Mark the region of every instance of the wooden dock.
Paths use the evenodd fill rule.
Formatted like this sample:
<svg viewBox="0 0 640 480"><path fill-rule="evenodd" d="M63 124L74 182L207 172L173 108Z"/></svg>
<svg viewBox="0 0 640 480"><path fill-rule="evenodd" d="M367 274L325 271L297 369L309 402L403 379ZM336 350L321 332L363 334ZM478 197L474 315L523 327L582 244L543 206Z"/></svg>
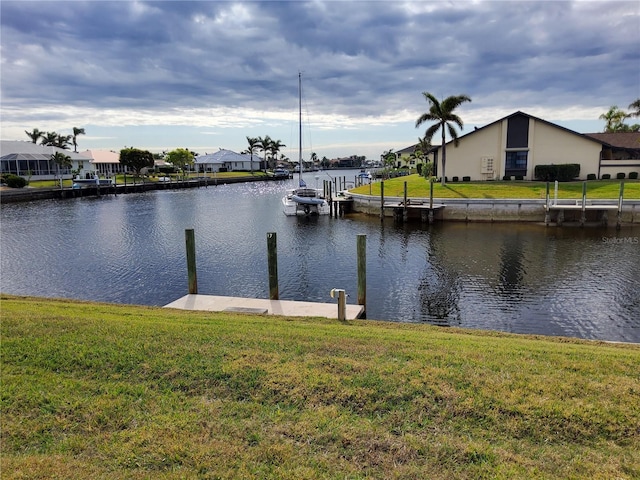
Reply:
<svg viewBox="0 0 640 480"><path fill-rule="evenodd" d="M261 299L193 294L188 294L163 307L186 310L203 311L228 312L269 315L277 315L297 317L324 317L332 319L338 319L338 303L326 303ZM346 320L359 319L364 313L364 306L346 304Z"/></svg>

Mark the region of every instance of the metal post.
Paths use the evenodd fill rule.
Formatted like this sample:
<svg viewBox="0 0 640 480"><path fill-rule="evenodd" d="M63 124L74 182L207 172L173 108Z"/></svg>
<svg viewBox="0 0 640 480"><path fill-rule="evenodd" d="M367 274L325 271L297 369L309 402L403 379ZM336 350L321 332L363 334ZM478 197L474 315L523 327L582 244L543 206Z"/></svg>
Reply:
<svg viewBox="0 0 640 480"><path fill-rule="evenodd" d="M357 237L357 304L364 306L365 316L366 314L366 234L359 234Z"/></svg>
<svg viewBox="0 0 640 480"><path fill-rule="evenodd" d="M620 187L617 216L616 227L618 231L621 227L623 198L624 190L624 181L621 181L620 186Z"/></svg>
<svg viewBox="0 0 640 480"><path fill-rule="evenodd" d="M380 216L381 222L384 218L384 181L381 181L380 183L381 195Z"/></svg>
<svg viewBox="0 0 640 480"><path fill-rule="evenodd" d="M548 226L550 222L550 207L549 203L550 195L550 186L548 180L546 183L545 210L545 225Z"/></svg>
<svg viewBox="0 0 640 480"><path fill-rule="evenodd" d="M277 265L277 236L275 232L267 233L268 259L268 268L269 284L270 300L279 300L278 278Z"/></svg>
<svg viewBox="0 0 640 480"><path fill-rule="evenodd" d="M580 223L583 227L586 221L586 182L583 182L582 195L582 203L581 214L581 218Z"/></svg>
<svg viewBox="0 0 640 480"><path fill-rule="evenodd" d="M404 185L404 194L403 213L403 220L405 223L408 219L407 197L407 183L405 180Z"/></svg>
<svg viewBox="0 0 640 480"><path fill-rule="evenodd" d="M186 229L185 232L186 250L188 277L188 290L189 294L198 294L197 280L195 246L195 237L193 229Z"/></svg>

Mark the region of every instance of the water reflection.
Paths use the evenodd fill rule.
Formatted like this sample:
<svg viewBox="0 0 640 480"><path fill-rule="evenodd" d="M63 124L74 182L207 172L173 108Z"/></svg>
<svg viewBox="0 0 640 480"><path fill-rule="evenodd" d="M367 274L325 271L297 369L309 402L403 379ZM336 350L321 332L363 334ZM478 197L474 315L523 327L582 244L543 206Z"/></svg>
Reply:
<svg viewBox="0 0 640 480"><path fill-rule="evenodd" d="M184 229L195 229L199 289L200 293L268 298L267 233L277 232L280 298L328 302L330 288L346 288L351 303L356 301L356 235L367 235L367 318L414 322L610 340L640 341L640 245L623 239L640 237L640 228L606 229L547 228L536 225L446 223L434 225L397 224L391 219L357 215L336 219L324 217L285 217L279 203L287 184L273 182L221 186L188 190L2 205L0 222L1 254L0 284L1 292L163 306L187 293Z"/></svg>

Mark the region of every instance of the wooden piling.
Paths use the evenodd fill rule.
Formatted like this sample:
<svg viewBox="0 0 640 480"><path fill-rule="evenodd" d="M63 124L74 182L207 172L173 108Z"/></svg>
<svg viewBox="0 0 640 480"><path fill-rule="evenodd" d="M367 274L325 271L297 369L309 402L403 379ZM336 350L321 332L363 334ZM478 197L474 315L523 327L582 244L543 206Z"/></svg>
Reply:
<svg viewBox="0 0 640 480"><path fill-rule="evenodd" d="M195 237L193 229L186 229L185 233L187 265L188 279L188 290L189 294L198 294L197 280L195 246Z"/></svg>
<svg viewBox="0 0 640 480"><path fill-rule="evenodd" d="M357 304L364 306L363 315L366 315L366 234L359 234L357 237Z"/></svg>
<svg viewBox="0 0 640 480"><path fill-rule="evenodd" d="M274 232L269 232L267 235L268 261L269 290L270 300L279 300L278 278L277 263L277 234Z"/></svg>

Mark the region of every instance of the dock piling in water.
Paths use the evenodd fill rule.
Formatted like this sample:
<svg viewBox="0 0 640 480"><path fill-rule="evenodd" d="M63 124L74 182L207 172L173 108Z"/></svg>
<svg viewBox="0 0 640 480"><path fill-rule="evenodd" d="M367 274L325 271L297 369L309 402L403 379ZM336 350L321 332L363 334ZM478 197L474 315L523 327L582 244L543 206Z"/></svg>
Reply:
<svg viewBox="0 0 640 480"><path fill-rule="evenodd" d="M278 300L279 298L278 276L277 265L277 234L274 232L269 232L267 235L268 259L269 292L270 298L272 300Z"/></svg>
<svg viewBox="0 0 640 480"><path fill-rule="evenodd" d="M194 229L187 229L185 233L187 265L188 277L188 288L189 294L198 294L197 280L195 246L195 240Z"/></svg>

